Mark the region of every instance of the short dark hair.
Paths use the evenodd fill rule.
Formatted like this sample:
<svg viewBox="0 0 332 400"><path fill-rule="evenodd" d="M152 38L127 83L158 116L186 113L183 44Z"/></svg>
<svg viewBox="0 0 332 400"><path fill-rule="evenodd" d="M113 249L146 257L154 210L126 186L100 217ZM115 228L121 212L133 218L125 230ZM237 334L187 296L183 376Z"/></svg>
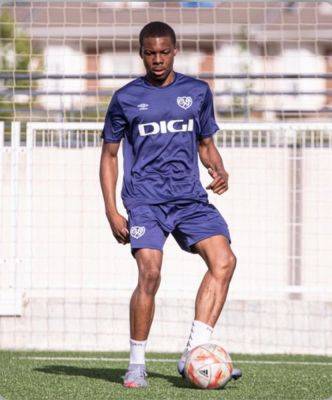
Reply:
<svg viewBox="0 0 332 400"><path fill-rule="evenodd" d="M153 21L144 26L140 32L139 36L140 50L141 51L143 44L143 42L144 38L149 37L170 37L172 42L175 47L176 43L176 36L174 30L167 24L163 22L157 21Z"/></svg>

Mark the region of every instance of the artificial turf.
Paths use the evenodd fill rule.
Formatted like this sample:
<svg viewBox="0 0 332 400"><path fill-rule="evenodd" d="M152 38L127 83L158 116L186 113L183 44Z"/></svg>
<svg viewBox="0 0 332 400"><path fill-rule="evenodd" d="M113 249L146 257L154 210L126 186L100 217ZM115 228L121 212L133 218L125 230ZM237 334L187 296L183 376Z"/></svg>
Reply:
<svg viewBox="0 0 332 400"><path fill-rule="evenodd" d="M104 360L100 358L127 358L129 353L54 352L16 351L0 351L0 395L6 400L100 400L113 399L120 400L133 399L137 400L178 399L259 400L324 400L332 397L332 357L271 355L255 355L233 354L232 358L235 366L242 369L244 375L240 380L230 382L223 390L205 390L192 388L177 374L176 363L179 355L152 353L147 354L147 358L164 359L174 358L174 362L147 362L149 386L147 389L127 389L122 387L122 378L129 361ZM74 359L47 359L46 357L73 357ZM40 360L29 359L28 357L45 357ZM97 358L97 360L77 359L78 357L89 358Z"/></svg>

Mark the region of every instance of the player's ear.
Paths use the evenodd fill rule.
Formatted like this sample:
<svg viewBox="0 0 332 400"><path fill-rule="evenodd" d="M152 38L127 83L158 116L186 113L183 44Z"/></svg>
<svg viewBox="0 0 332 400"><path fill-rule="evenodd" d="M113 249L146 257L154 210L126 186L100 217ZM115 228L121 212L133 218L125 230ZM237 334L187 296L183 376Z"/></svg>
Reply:
<svg viewBox="0 0 332 400"><path fill-rule="evenodd" d="M178 52L178 48L176 46L173 51L173 55L176 56Z"/></svg>
<svg viewBox="0 0 332 400"><path fill-rule="evenodd" d="M141 59L143 59L143 51L142 46L140 46L139 53Z"/></svg>

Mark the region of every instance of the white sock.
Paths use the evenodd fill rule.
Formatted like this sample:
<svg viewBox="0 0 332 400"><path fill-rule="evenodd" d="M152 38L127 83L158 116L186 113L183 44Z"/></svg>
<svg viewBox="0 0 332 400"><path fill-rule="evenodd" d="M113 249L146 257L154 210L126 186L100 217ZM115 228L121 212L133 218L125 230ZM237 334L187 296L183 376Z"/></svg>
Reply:
<svg viewBox="0 0 332 400"><path fill-rule="evenodd" d="M186 346L185 351L189 351L193 348L195 347L209 342L214 328L200 321L196 320L194 320L192 324L191 330L188 341Z"/></svg>
<svg viewBox="0 0 332 400"><path fill-rule="evenodd" d="M131 339L130 340L130 359L129 363L132 364L145 364L145 350L147 342L147 340L143 341L139 341Z"/></svg>

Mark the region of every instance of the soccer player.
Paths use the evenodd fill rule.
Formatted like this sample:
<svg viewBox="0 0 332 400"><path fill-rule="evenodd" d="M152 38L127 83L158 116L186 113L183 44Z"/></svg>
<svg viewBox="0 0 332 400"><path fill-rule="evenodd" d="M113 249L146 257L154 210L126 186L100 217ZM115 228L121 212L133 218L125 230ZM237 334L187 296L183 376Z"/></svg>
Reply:
<svg viewBox="0 0 332 400"><path fill-rule="evenodd" d="M106 214L114 236L119 243L125 244L130 242L131 252L137 263L139 273L138 282L130 300L130 362L124 381L124 387L146 387L145 349L154 314L155 304L154 299L159 286L164 244L170 232L181 248L187 252L198 253L206 263L207 269L197 294L195 305L195 315L188 341L178 364L179 373L183 374L186 353L195 346L208 342L225 302L229 286L236 264L236 258L230 246L231 240L227 224L217 209L211 204L199 178L198 155L212 178L211 183L205 188L220 196L228 189L228 176L221 157L214 143L213 136L218 130L214 115L212 93L206 82L173 71L173 61L177 53L175 33L170 26L162 22L151 22L142 29L139 36L140 52L147 74L132 81L115 92L109 105L102 134L103 142L100 164L100 179L105 205ZM116 187L118 172L117 152L123 139L124 176L121 196L128 215L128 220L118 212L116 204Z"/></svg>

